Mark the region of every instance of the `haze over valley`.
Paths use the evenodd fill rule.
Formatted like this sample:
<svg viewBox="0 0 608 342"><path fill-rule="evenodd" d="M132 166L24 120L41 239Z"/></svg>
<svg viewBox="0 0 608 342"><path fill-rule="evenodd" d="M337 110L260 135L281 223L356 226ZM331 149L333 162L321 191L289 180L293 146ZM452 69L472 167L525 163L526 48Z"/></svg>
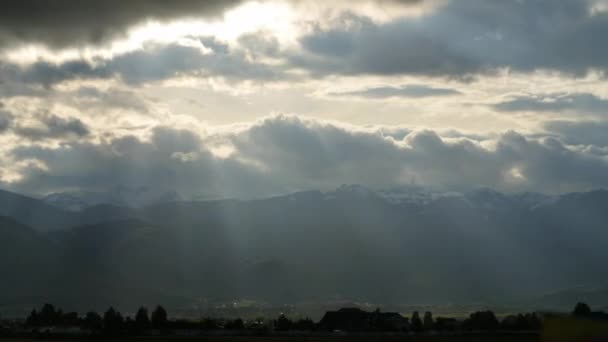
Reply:
<svg viewBox="0 0 608 342"><path fill-rule="evenodd" d="M67 209L56 203L5 192L0 193L2 224L2 272L7 276L2 285L0 303L13 308L45 300L75 308L102 307L108 303L124 307L160 301L173 308L187 310L201 302L220 303L248 300L274 305L312 303L351 302L402 305L478 304L543 309L566 309L572 305L567 291L578 291L600 305L608 305L604 284L608 283L603 262L608 251L603 247L608 238L604 223L607 218L608 190L550 196L533 193L503 194L486 188L463 193L445 193L413 188L374 191L358 185L346 185L329 192L311 191L253 200L181 201L159 202L136 208L107 203L86 206L77 211L68 204Z"/></svg>

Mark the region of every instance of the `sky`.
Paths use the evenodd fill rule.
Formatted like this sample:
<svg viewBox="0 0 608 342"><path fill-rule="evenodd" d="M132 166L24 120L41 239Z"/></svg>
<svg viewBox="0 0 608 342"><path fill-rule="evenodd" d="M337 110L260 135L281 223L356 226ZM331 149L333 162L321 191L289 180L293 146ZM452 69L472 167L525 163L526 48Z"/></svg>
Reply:
<svg viewBox="0 0 608 342"><path fill-rule="evenodd" d="M334 188L342 184L358 184L377 189L414 185L449 191L491 188L506 192L562 193L608 187L608 44L608 0L336 0L184 1L136 0L75 1L10 0L0 3L0 188L34 195L80 191L98 192L116 189L154 193L175 192L188 199L260 197L303 190Z"/></svg>

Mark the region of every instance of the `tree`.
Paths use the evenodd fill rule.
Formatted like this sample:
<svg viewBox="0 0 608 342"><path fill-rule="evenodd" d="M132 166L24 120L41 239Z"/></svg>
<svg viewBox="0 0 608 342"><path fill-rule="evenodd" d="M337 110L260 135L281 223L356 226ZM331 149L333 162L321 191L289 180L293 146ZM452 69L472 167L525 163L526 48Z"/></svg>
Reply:
<svg viewBox="0 0 608 342"><path fill-rule="evenodd" d="M431 312L428 311L424 313L423 324L424 330L430 331L428 330L433 330L434 326L434 320Z"/></svg>
<svg viewBox="0 0 608 342"><path fill-rule="evenodd" d="M156 329L161 329L167 326L167 313L165 309L161 306L157 306L153 312L151 316L151 320L152 326Z"/></svg>
<svg viewBox="0 0 608 342"><path fill-rule="evenodd" d="M540 330L542 327L542 322L538 315L535 313L529 313L524 316L527 322L527 325L530 330Z"/></svg>
<svg viewBox="0 0 608 342"><path fill-rule="evenodd" d="M298 321L294 322L293 327L294 330L306 331L310 331L314 330L315 326L315 324L313 320L309 318L305 318L303 319L299 319Z"/></svg>
<svg viewBox="0 0 608 342"><path fill-rule="evenodd" d="M291 329L292 325L292 321L287 318L284 314L281 314L275 322L275 329L281 331L286 331Z"/></svg>
<svg viewBox="0 0 608 342"><path fill-rule="evenodd" d="M140 307L136 314L135 321L135 325L138 330L142 331L150 327L150 320L148 314L148 310L144 307Z"/></svg>
<svg viewBox="0 0 608 342"><path fill-rule="evenodd" d="M55 310L55 307L51 304L44 304L39 314L39 320L40 324L45 325L51 325L56 323L57 319L61 314Z"/></svg>
<svg viewBox="0 0 608 342"><path fill-rule="evenodd" d="M95 312L88 312L85 317L83 323L84 327L92 332L98 332L102 330L103 326L103 320L101 316L97 313Z"/></svg>
<svg viewBox="0 0 608 342"><path fill-rule="evenodd" d="M418 311L414 311L411 318L411 330L415 332L421 332L423 329L423 323L419 316L419 315Z"/></svg>
<svg viewBox="0 0 608 342"><path fill-rule="evenodd" d="M458 321L454 318L436 317L435 322L434 329L438 331L453 331L457 329L458 327Z"/></svg>
<svg viewBox="0 0 608 342"><path fill-rule="evenodd" d="M498 320L493 312L488 310L489 311L480 311L472 313L463 323L464 327L470 330L496 330L499 328L500 324Z"/></svg>
<svg viewBox="0 0 608 342"><path fill-rule="evenodd" d="M219 325L216 319L210 318L204 318L200 323L201 328L204 330L214 330L219 329Z"/></svg>
<svg viewBox="0 0 608 342"><path fill-rule="evenodd" d="M572 314L575 316L588 316L591 314L591 310L589 306L586 303L580 302L578 303L577 303L574 309Z"/></svg>
<svg viewBox="0 0 608 342"><path fill-rule="evenodd" d="M36 310L34 309L27 318L26 321L26 325L29 326L38 326L40 323L39 316Z"/></svg>
<svg viewBox="0 0 608 342"><path fill-rule="evenodd" d="M240 330L244 329L244 323L242 319L238 318L236 319L227 321L225 324L224 328L228 330Z"/></svg>
<svg viewBox="0 0 608 342"><path fill-rule="evenodd" d="M115 333L120 332L123 328L124 320L121 314L112 307L110 307L104 314L104 331L111 333Z"/></svg>
<svg viewBox="0 0 608 342"><path fill-rule="evenodd" d="M78 313L76 312L67 312L60 317L60 321L59 324L67 326L76 326L79 324L79 320Z"/></svg>

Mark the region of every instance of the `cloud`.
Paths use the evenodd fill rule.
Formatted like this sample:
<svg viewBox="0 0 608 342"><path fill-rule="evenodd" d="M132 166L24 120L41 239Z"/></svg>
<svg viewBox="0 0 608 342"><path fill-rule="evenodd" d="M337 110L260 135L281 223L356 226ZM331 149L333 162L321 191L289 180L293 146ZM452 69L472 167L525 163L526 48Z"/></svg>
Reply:
<svg viewBox="0 0 608 342"><path fill-rule="evenodd" d="M417 98L455 95L462 94L458 91L453 89L431 87L423 85L406 85L399 87L386 86L382 87L374 87L361 90L345 92L337 92L329 93L329 95L338 96L350 96L376 99L380 99L394 97Z"/></svg>
<svg viewBox="0 0 608 342"><path fill-rule="evenodd" d="M338 74L357 75L371 74L388 75L404 74L467 78L482 73L492 73L501 68L524 72L539 70L553 70L576 75L584 74L593 69L605 71L608 66L608 48L597 40L608 33L608 14L604 12L592 13L593 1L568 0L560 1L543 0L527 1L473 0L469 1L450 1L421 17L405 17L385 23L376 23L362 16L347 16L343 21L349 25L338 25L331 28L318 27L300 39L303 53L293 52L291 63L310 70L316 75Z"/></svg>
<svg viewBox="0 0 608 342"><path fill-rule="evenodd" d="M102 66L94 66L88 62L83 60L76 60L58 64L51 63L46 61L39 61L30 65L22 66L6 62L0 64L0 79L2 84L19 84L21 91L14 95L36 95L36 93L32 93L32 86L40 85L47 89L57 83L68 80L86 79L95 78L110 78L114 74L109 70Z"/></svg>
<svg viewBox="0 0 608 342"><path fill-rule="evenodd" d="M74 93L76 100L84 109L93 106L104 108L113 108L131 110L143 112L148 112L148 106L145 101L140 98L135 92L126 90L115 89L111 88L106 90L100 90L96 88L88 86L84 86L75 91Z"/></svg>
<svg viewBox="0 0 608 342"><path fill-rule="evenodd" d="M227 44L219 42L212 38L204 38L199 41L204 46L212 51L202 51L200 47L187 46L173 44L154 46L148 49L125 54L112 59L99 71L103 74L112 74L120 76L126 83L133 84L170 78L181 75L192 75L201 77L210 76L215 76L239 80L254 79L268 80L285 78L280 67L272 67L264 64L248 61L246 56L241 52L231 50Z"/></svg>
<svg viewBox="0 0 608 342"><path fill-rule="evenodd" d="M241 1L229 0L184 0L176 2L170 2L159 0L94 0L90 1L64 0L47 1L43 0L8 0L0 3L0 45L13 45L23 43L37 43L47 45L53 48L61 48L86 44L98 44L125 35L127 30L131 27L147 20L157 20L166 21L186 17L211 17L221 15L223 11L239 3Z"/></svg>
<svg viewBox="0 0 608 342"><path fill-rule="evenodd" d="M8 112L1 109L2 107L1 102L0 105L0 133L2 133L6 131L10 126L12 122L12 115Z"/></svg>
<svg viewBox="0 0 608 342"><path fill-rule="evenodd" d="M98 190L122 185L155 189L161 192L176 191L187 198L214 197L256 197L298 190L327 189L346 183L355 183L373 187L387 187L412 183L454 190L465 190L482 186L508 191L562 192L608 186L608 162L602 157L568 145L553 137L531 138L515 132L507 132L493 139L480 142L463 137L447 138L432 130L412 130L401 139L383 133L385 129L354 126L297 117L289 115L269 117L246 126L208 136L192 131L157 126L149 140L126 136L96 143L84 141L68 141L56 147L30 146L15 147L9 155L15 160L34 160L45 167L29 167L18 171L23 178L7 186L20 191L47 192L68 189ZM218 143L229 145L233 152L220 158L210 151Z"/></svg>
<svg viewBox="0 0 608 342"><path fill-rule="evenodd" d="M338 15L327 23L322 15L311 20L304 15L294 18L292 36L299 44L282 45L272 33L260 31L246 33L233 44L220 43L216 38L202 37L200 43L214 52L205 54L200 47L181 45L175 42L162 46L145 45L143 49L129 52L104 59L95 54L94 61L75 60L58 64L41 61L34 63L24 70L17 66L5 65L0 72L13 75L8 79L49 85L71 79L120 77L130 85L187 74L201 77L212 75L237 80L289 80L293 69L302 77L305 70L309 76L321 78L330 75L419 75L470 80L480 74L492 74L504 69L524 73L540 70L558 71L571 75L582 75L592 70L606 71L608 67L608 49L597 38L608 35L608 12L593 12L594 1L588 0L543 0L525 1L471 0L467 1L446 1L419 15L403 15L384 21L375 21L364 13L375 8L370 1L356 11L350 11L340 2ZM27 41L35 39L59 46L68 44L77 45L110 39L133 23L149 18L168 19L182 16L215 15L239 2L189 0L170 6L160 1L95 2L84 5L76 1L61 0L51 7L47 2L30 0L21 5L9 0L6 11L0 11L0 41L3 32L17 40ZM404 9L423 2L404 0ZM296 12L304 2L291 3ZM400 1L382 1L383 5L394 4ZM195 41L196 35L185 38Z"/></svg>
<svg viewBox="0 0 608 342"><path fill-rule="evenodd" d="M565 142L572 145L590 145L602 147L608 147L608 141L608 122L602 121L572 121L557 120L547 122L543 125L546 131L556 134Z"/></svg>
<svg viewBox="0 0 608 342"><path fill-rule="evenodd" d="M261 192L257 187L272 188L265 183L263 178L256 177L257 171L244 166L237 161L217 159L202 145L199 137L191 132L177 130L167 127L159 127L153 131L150 139L145 141L134 136L127 136L110 139L98 144L86 141L78 141L66 142L55 148L39 146L28 146L16 147L12 152L12 157L18 160L36 160L41 162L45 167L29 167L19 171L23 179L11 187L25 192L42 193L68 189L100 191L121 187L151 189L158 194L174 191L192 196L201 195L208 197L228 197ZM179 155L189 155L193 158L180 158Z"/></svg>
<svg viewBox="0 0 608 342"><path fill-rule="evenodd" d="M585 93L574 93L572 94L556 94L519 96L507 101L496 104L492 107L498 111L511 112L524 111L547 112L561 112L570 111L586 113L604 114L608 114L608 100L599 97L593 94Z"/></svg>
<svg viewBox="0 0 608 342"><path fill-rule="evenodd" d="M283 72L283 68L248 61L246 55L241 51L232 51L227 44L218 42L211 38L206 38L199 41L200 46L187 46L176 43L147 45L145 49L126 53L107 60L98 60L94 63L82 60L70 61L58 64L45 61L39 61L30 65L22 66L8 63L0 64L0 80L7 84L12 83L28 85L41 85L47 88L64 81L88 79L103 79L118 78L130 85L135 85L182 76L196 76L200 77L211 76L221 77L231 80L268 80L289 79Z"/></svg>
<svg viewBox="0 0 608 342"><path fill-rule="evenodd" d="M64 118L53 114L45 113L39 115L35 118L34 122L25 124L22 123L17 125L13 130L18 135L33 140L39 140L51 138L84 137L90 133L89 128L80 120L76 118Z"/></svg>

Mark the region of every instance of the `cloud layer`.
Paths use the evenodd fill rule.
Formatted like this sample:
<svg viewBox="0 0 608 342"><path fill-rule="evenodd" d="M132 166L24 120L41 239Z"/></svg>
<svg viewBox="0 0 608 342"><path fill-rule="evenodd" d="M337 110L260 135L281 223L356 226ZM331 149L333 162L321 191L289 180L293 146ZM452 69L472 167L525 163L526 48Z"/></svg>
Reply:
<svg viewBox="0 0 608 342"><path fill-rule="evenodd" d="M399 87L394 87L388 86L367 88L367 89L353 91L330 93L330 95L339 96L349 96L380 99L394 97L417 98L439 96L445 96L462 94L459 91L447 88L438 88L421 85L407 85Z"/></svg>
<svg viewBox="0 0 608 342"><path fill-rule="evenodd" d="M239 127L210 135L201 135L192 131L163 127L154 128L148 140L127 136L100 143L73 141L57 147L16 147L9 155L18 160L34 160L39 167L28 167L21 170L22 180L5 186L28 192L44 192L80 189L98 191L119 185L165 192L176 191L188 198L253 197L306 189L328 189L346 183L356 183L378 188L409 184L426 185L441 189L462 190L478 187L490 187L508 191L533 190L547 192L573 191L608 185L608 163L604 157L580 148L569 146L552 137L532 138L513 132L481 140L442 137L439 132L414 130L399 138L393 138L384 127L367 128L283 115L268 117L245 127ZM216 152L221 145L231 153L220 155Z"/></svg>
<svg viewBox="0 0 608 342"><path fill-rule="evenodd" d="M378 24L357 16L349 19L354 22L342 28L318 29L301 39L302 45L309 55L294 55L293 62L321 74L330 73L357 74L418 74L436 76L466 77L481 73L493 72L500 67L521 71L544 69L576 74L583 74L592 69L606 70L608 51L602 44L598 45L596 39L608 34L608 18L597 2L574 0L557 1L543 0L515 1L484 0L451 1L425 16L415 19L407 18L384 24Z"/></svg>
<svg viewBox="0 0 608 342"><path fill-rule="evenodd" d="M607 3L597 0L495 0L359 1L211 1L189 0L176 4L159 1L24 1L2 2L0 13L0 177L2 187L33 193L80 189L93 191L118 186L176 191L187 197L251 197L315 188L325 189L351 182L379 188L412 183L448 189L464 189L483 186L509 191L559 192L608 186L607 172L608 141L605 136L608 90L605 78L608 50L602 40L608 33ZM151 25L135 33L131 29L146 22Z"/></svg>

